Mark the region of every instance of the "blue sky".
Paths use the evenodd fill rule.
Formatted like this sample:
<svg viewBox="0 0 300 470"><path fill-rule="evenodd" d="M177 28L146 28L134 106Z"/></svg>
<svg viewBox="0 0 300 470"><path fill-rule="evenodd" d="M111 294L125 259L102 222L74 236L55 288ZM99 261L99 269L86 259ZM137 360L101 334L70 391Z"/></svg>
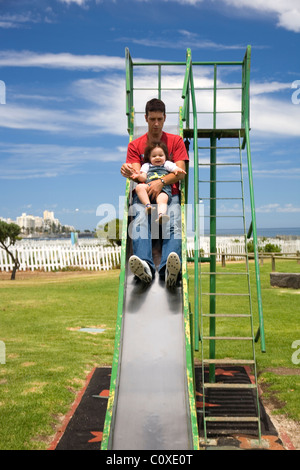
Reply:
<svg viewBox="0 0 300 470"><path fill-rule="evenodd" d="M6 86L6 103L0 105L0 217L16 219L22 212L41 216L45 209L53 211L63 224L70 224L82 229L94 229L101 218L103 204L112 205L119 216L119 197L125 194L125 179L120 176L120 167L125 158L128 140L125 110L125 47L129 48L133 59L177 61L185 61L186 47L191 48L193 60L242 60L248 43L252 46L251 77L251 141L257 223L259 227L300 227L300 144L300 66L299 61L300 39L300 0L4 0L0 0L0 78Z"/></svg>

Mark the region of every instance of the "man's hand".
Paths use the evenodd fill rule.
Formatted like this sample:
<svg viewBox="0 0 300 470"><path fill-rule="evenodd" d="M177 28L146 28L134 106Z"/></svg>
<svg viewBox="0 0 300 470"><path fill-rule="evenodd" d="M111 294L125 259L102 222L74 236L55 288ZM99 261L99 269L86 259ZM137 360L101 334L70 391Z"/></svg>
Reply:
<svg viewBox="0 0 300 470"><path fill-rule="evenodd" d="M123 163L125 164L122 165L120 172L121 171L122 176L127 177L125 178L130 178L134 171L132 164Z"/></svg>
<svg viewBox="0 0 300 470"><path fill-rule="evenodd" d="M179 167L176 167L176 168L173 172L176 177L178 174L186 174L186 171L183 169Z"/></svg>
<svg viewBox="0 0 300 470"><path fill-rule="evenodd" d="M149 197L154 199L155 201L157 197L160 194L163 187L163 183L160 178L158 179L157 179L148 184L149 189L148 192Z"/></svg>

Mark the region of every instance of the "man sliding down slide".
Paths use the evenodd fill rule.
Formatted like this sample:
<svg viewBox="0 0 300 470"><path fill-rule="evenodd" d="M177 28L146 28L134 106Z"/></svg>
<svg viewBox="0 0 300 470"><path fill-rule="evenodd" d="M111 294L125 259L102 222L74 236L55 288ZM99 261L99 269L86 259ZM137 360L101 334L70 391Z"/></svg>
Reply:
<svg viewBox="0 0 300 470"><path fill-rule="evenodd" d="M165 185L172 185L172 195L169 201L167 213L170 219L162 226L162 254L158 272L160 279L165 280L167 288L175 287L177 282L181 267L181 221L180 198L179 181L183 179L186 174L177 172L177 174L170 173L149 183L148 194L151 200L156 200ZM134 180L134 175L140 171L143 161L145 148L150 144L161 141L167 146L170 159L181 169L185 172L185 162L189 160L183 140L180 136L164 132L163 128L166 117L165 103L158 99L152 99L146 103L145 118L148 125L148 132L128 144L126 163L122 165L121 172L123 176ZM134 219L132 225L132 232L133 254L128 261L132 273L145 283L150 283L154 277L156 269L153 260L151 230L151 219L140 202L135 191L133 195Z"/></svg>

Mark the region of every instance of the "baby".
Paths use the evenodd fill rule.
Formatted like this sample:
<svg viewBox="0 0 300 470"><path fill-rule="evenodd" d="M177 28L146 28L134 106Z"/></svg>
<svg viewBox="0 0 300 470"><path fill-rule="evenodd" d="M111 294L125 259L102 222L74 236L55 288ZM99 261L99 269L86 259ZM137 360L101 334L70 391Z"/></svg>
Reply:
<svg viewBox="0 0 300 470"><path fill-rule="evenodd" d="M130 178L139 183L136 188L136 192L141 203L145 205L147 213L150 214L154 208L151 204L148 193L151 181L161 178L163 181L163 177L169 173L173 173L176 175L179 173L187 174L183 169L179 168L175 163L168 160L169 156L167 146L162 142L158 142L147 146L144 153L144 163L141 167L140 172L135 172ZM156 199L158 215L157 221L161 224L166 222L170 219L167 213L167 207L169 199L172 195L171 189L171 185L166 185L164 184L160 193Z"/></svg>

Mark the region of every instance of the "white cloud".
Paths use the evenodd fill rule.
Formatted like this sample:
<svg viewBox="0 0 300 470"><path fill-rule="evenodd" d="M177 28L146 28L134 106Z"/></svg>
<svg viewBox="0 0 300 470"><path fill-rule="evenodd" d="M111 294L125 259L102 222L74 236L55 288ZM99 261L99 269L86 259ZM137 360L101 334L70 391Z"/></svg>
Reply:
<svg viewBox="0 0 300 470"><path fill-rule="evenodd" d="M244 50L246 46L245 44L234 44L218 43L207 39L203 39L200 35L183 29L176 32L176 40L170 39L170 35L168 31L158 37L145 37L139 38L130 36L126 38L121 38L121 40L147 47L158 47L172 49L184 49L188 48L195 49L206 49L229 50Z"/></svg>
<svg viewBox="0 0 300 470"><path fill-rule="evenodd" d="M75 4L79 6L84 6L90 1L88 0L58 0L62 3L69 4L67 5Z"/></svg>
<svg viewBox="0 0 300 470"><path fill-rule="evenodd" d="M286 29L297 33L300 32L300 7L299 0L208 0L204 3L210 3L218 10L220 2L233 7L245 14L245 9L259 13L263 15L270 14L277 18L277 25ZM162 0L165 2L175 2L184 5L197 6L204 2L202 0ZM148 1L146 0L138 0L141 1Z"/></svg>
<svg viewBox="0 0 300 470"><path fill-rule="evenodd" d="M113 69L124 70L125 66L125 62L124 58L100 55L76 55L65 52L56 54L52 53L45 53L41 54L30 51L11 51L0 51L0 67L30 67L53 68L76 70L102 70Z"/></svg>
<svg viewBox="0 0 300 470"><path fill-rule="evenodd" d="M260 97L254 97L251 101L251 126L253 130L261 132L265 134L283 136L300 137L300 132L299 122L300 116L300 107L296 105L293 105L291 101L286 101L259 96Z"/></svg>
<svg viewBox="0 0 300 470"><path fill-rule="evenodd" d="M38 23L42 20L41 19L39 15L32 14L29 10L29 12L18 14L9 14L0 15L0 28L2 28L6 29L24 27L24 24L25 25L29 23Z"/></svg>
<svg viewBox="0 0 300 470"><path fill-rule="evenodd" d="M259 213L296 213L300 212L300 207L296 207L291 203L286 204L282 205L278 203L270 203L256 208L256 212Z"/></svg>
<svg viewBox="0 0 300 470"><path fill-rule="evenodd" d="M124 162L124 152L117 148L108 150L102 147L67 146L51 144L18 144L10 143L8 144L0 144L0 179L15 179L20 180L42 178L52 178L63 175L78 174L87 173L90 165L94 162Z"/></svg>
<svg viewBox="0 0 300 470"><path fill-rule="evenodd" d="M220 0L225 4L236 7L238 9L244 10L246 8L250 9L262 14L274 14L277 18L278 26L283 27L286 29L297 33L300 32L300 7L299 0Z"/></svg>

